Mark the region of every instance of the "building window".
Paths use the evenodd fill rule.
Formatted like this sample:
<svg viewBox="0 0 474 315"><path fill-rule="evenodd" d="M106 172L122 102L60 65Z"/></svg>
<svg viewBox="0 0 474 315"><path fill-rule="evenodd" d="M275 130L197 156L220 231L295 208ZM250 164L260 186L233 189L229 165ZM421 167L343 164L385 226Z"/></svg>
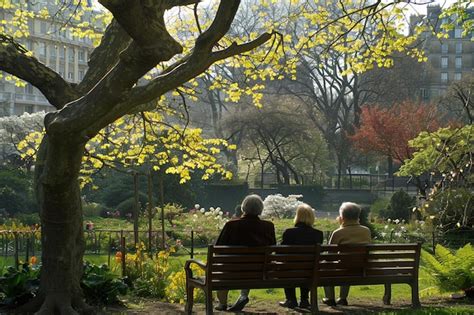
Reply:
<svg viewBox="0 0 474 315"><path fill-rule="evenodd" d="M81 70L79 72L79 80L83 80L84 76L84 72L85 71Z"/></svg>
<svg viewBox="0 0 474 315"><path fill-rule="evenodd" d="M454 73L454 80L456 81L460 81L462 77L462 73L461 72L458 72Z"/></svg>
<svg viewBox="0 0 474 315"><path fill-rule="evenodd" d="M25 94L34 94L34 90L32 85L28 83L25 87Z"/></svg>
<svg viewBox="0 0 474 315"><path fill-rule="evenodd" d="M73 48L69 48L68 51L68 58L70 62L74 62L75 53Z"/></svg>
<svg viewBox="0 0 474 315"><path fill-rule="evenodd" d="M65 54L64 47L59 47L58 50L59 48L59 53L60 59L64 60L65 56Z"/></svg>
<svg viewBox="0 0 474 315"><path fill-rule="evenodd" d="M68 78L69 80L73 80L74 79L74 75L73 72L68 72Z"/></svg>
<svg viewBox="0 0 474 315"><path fill-rule="evenodd" d="M82 62L86 61L85 60L85 54L84 50L80 49L82 50L79 50L78 55L78 60Z"/></svg>
<svg viewBox="0 0 474 315"><path fill-rule="evenodd" d="M441 82L443 83L447 83L448 79L448 73L446 72L442 72L441 75Z"/></svg>
<svg viewBox="0 0 474 315"><path fill-rule="evenodd" d="M455 65L456 69L461 69L462 67L462 58L461 56L457 56L455 59Z"/></svg>
<svg viewBox="0 0 474 315"><path fill-rule="evenodd" d="M457 27L456 27L454 31L454 37L457 39L462 38L462 29Z"/></svg>
<svg viewBox="0 0 474 315"><path fill-rule="evenodd" d="M30 113L30 114L34 112L34 106L32 105L25 105L25 112Z"/></svg>
<svg viewBox="0 0 474 315"><path fill-rule="evenodd" d="M448 44L446 43L442 43L441 46L441 53L446 54L448 53Z"/></svg>
<svg viewBox="0 0 474 315"><path fill-rule="evenodd" d="M441 56L441 68L447 68L448 66L448 57L443 56L442 58Z"/></svg>
<svg viewBox="0 0 474 315"><path fill-rule="evenodd" d="M462 42L458 42L457 44L456 42L456 53L460 54L461 52L462 54Z"/></svg>
<svg viewBox="0 0 474 315"><path fill-rule="evenodd" d="M42 21L40 23L40 34L46 34L47 32L47 26L46 22Z"/></svg>
<svg viewBox="0 0 474 315"><path fill-rule="evenodd" d="M51 46L50 52L51 54L51 58L56 59L57 53L57 48L58 50L57 46Z"/></svg>
<svg viewBox="0 0 474 315"><path fill-rule="evenodd" d="M46 44L42 42L41 42L38 44L39 54L41 57L45 57L46 55Z"/></svg>

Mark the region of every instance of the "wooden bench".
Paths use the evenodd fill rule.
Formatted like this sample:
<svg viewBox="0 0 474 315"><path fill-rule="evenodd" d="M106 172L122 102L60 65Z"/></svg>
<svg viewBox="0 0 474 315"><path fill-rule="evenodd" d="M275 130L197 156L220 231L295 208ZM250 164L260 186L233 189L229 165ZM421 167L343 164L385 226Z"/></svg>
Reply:
<svg viewBox="0 0 474 315"><path fill-rule="evenodd" d="M194 260L188 260L185 265L187 298L186 307L186 313L192 313L194 287L204 290L206 298L206 314L213 314L212 291L221 290L275 288L292 288L304 286L310 288L312 313L318 313L317 296L317 287L325 286L385 284L384 304L389 304L391 297L391 283L405 283L410 285L412 289L412 303L414 307L420 306L418 295L418 274L420 251L420 244L371 244L367 245L338 245L250 247L208 246L207 264ZM206 273L204 278L193 277L192 264L199 266Z"/></svg>

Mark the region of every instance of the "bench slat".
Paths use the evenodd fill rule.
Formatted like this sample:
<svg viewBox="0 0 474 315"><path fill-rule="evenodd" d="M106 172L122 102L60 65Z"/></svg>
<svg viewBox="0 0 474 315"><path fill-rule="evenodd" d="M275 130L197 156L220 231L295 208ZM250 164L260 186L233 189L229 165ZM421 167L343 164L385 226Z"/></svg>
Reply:
<svg viewBox="0 0 474 315"><path fill-rule="evenodd" d="M243 272L213 272L212 275L212 280L230 280L234 279L241 280L245 279L246 280L254 280L259 281L263 280L263 272L256 272L247 271Z"/></svg>
<svg viewBox="0 0 474 315"><path fill-rule="evenodd" d="M404 275L412 274L415 270L414 268L408 267L400 267L398 268L372 268L366 269L366 273L368 276L375 275L393 275L406 274Z"/></svg>
<svg viewBox="0 0 474 315"><path fill-rule="evenodd" d="M282 263L272 262L267 264L266 269L269 270L307 270L305 269L313 270L315 262L311 261L312 262L298 262Z"/></svg>
<svg viewBox="0 0 474 315"><path fill-rule="evenodd" d="M213 249L213 253L216 254L231 254L235 255L242 254L259 254L259 253L263 255L265 253L266 249L265 247L251 247L231 246L214 246Z"/></svg>
<svg viewBox="0 0 474 315"><path fill-rule="evenodd" d="M236 255L218 255L220 256L216 256L212 257L212 264L219 263L234 263L236 264L241 263L258 262L263 263L265 259L265 255L244 255L240 256Z"/></svg>
<svg viewBox="0 0 474 315"><path fill-rule="evenodd" d="M234 271L238 273L240 271L262 271L265 264L261 263L247 263L245 264L212 264L210 267L212 271Z"/></svg>
<svg viewBox="0 0 474 315"><path fill-rule="evenodd" d="M285 262L290 261L297 262L295 261L304 262L314 262L316 257L315 255L304 255L300 254L296 255L286 254L285 255L281 254L273 254L267 256L267 261L269 262L274 261Z"/></svg>
<svg viewBox="0 0 474 315"><path fill-rule="evenodd" d="M416 253L406 253L395 252L391 253L369 253L368 256L368 260L385 259L398 259L402 258L411 259L415 259L416 257Z"/></svg>
<svg viewBox="0 0 474 315"><path fill-rule="evenodd" d="M297 270L291 271L285 270L287 271L268 271L265 276L269 279L278 278L311 278L313 274L312 270Z"/></svg>
<svg viewBox="0 0 474 315"><path fill-rule="evenodd" d="M286 245L287 246L281 245L283 246L275 246L269 247L269 252L277 254L282 253L284 254L289 253L293 253L300 254L298 253L309 254L313 254L313 256L316 252L316 246L296 246L290 245L292 246Z"/></svg>
<svg viewBox="0 0 474 315"><path fill-rule="evenodd" d="M389 261L368 261L367 264L367 268L382 267L415 267L415 262L412 260L393 260Z"/></svg>

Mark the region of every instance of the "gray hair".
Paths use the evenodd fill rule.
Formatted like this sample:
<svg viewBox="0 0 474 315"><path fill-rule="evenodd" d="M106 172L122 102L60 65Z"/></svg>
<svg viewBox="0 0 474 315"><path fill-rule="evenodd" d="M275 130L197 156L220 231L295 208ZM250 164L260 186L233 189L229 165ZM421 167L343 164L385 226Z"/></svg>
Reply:
<svg viewBox="0 0 474 315"><path fill-rule="evenodd" d="M361 208L358 204L350 202L345 202L343 203L342 203L339 209L340 215L343 219L352 220L358 220L361 212Z"/></svg>
<svg viewBox="0 0 474 315"><path fill-rule="evenodd" d="M259 195L255 194L251 194L251 195L246 196L243 201L241 206L242 210L245 214L254 215L258 216L262 213L263 209L263 201Z"/></svg>

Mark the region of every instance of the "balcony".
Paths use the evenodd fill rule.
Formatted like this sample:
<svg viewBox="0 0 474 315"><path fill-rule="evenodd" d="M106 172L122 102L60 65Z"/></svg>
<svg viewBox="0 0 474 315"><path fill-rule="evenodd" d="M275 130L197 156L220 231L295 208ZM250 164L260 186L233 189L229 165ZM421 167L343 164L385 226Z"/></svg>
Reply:
<svg viewBox="0 0 474 315"><path fill-rule="evenodd" d="M50 103L47 100L43 95L27 94L16 93L15 96L15 101L21 103L31 103L37 105L46 105Z"/></svg>

